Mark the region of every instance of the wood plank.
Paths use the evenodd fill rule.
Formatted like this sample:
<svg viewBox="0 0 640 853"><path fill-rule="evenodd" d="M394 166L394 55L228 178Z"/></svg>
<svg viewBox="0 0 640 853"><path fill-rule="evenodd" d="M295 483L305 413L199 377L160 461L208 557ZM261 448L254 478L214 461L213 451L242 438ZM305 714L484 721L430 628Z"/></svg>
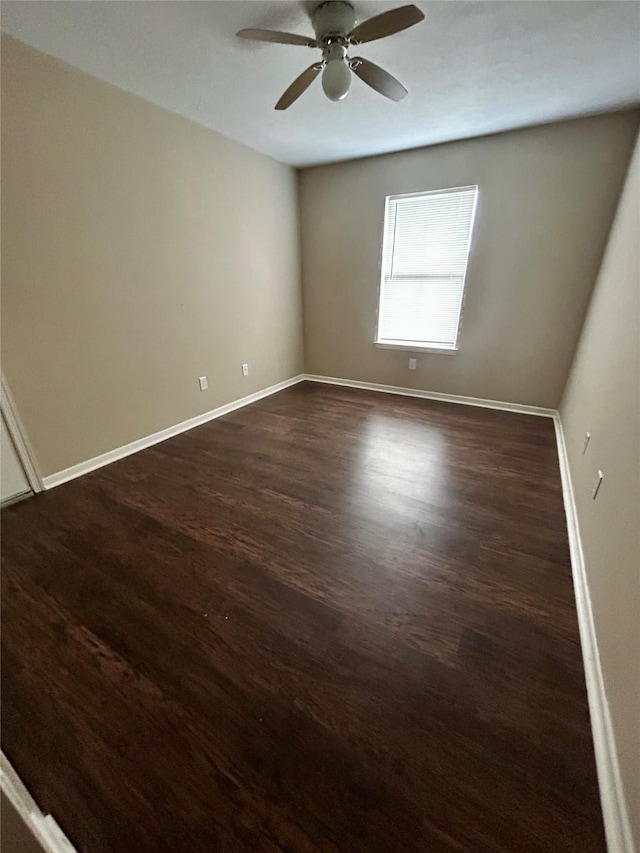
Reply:
<svg viewBox="0 0 640 853"><path fill-rule="evenodd" d="M553 426L547 419L305 382L2 512L2 718L5 751L44 811L52 814L79 850L95 853L178 851L543 851L605 851Z"/></svg>

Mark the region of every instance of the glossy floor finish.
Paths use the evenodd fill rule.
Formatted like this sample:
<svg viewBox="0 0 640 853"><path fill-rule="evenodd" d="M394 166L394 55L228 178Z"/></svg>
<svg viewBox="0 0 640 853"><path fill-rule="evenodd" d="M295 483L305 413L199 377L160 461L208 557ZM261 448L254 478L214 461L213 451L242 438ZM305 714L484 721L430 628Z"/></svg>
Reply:
<svg viewBox="0 0 640 853"><path fill-rule="evenodd" d="M44 811L51 812L80 851L92 853L235 851L398 851L527 851L605 851L553 427L550 419L304 383L15 506L3 512L3 747Z"/></svg>

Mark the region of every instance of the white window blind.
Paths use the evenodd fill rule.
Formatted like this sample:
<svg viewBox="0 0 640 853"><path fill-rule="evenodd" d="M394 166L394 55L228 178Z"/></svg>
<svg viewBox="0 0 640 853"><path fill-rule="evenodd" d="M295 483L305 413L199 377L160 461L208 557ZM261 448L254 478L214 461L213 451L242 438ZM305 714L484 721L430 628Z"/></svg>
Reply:
<svg viewBox="0 0 640 853"><path fill-rule="evenodd" d="M412 347L412 345L441 349L456 349L464 291L465 278L477 196L477 186L461 188L406 195L391 196L386 199L377 341L382 344Z"/></svg>

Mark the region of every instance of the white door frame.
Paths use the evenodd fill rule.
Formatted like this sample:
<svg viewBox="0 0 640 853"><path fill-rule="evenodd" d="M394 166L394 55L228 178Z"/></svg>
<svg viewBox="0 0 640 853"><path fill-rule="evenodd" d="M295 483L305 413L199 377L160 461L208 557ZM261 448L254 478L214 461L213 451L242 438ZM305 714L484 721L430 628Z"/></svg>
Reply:
<svg viewBox="0 0 640 853"><path fill-rule="evenodd" d="M3 372L1 376L1 409L10 435L30 486L34 492L40 492L44 490L44 485L36 463L35 456L29 442L23 425L20 419L11 393Z"/></svg>
<svg viewBox="0 0 640 853"><path fill-rule="evenodd" d="M76 853L75 849L64 834L52 815L43 813L4 753L0 751L0 788L13 808L23 821L28 832L39 842L37 846L47 853Z"/></svg>

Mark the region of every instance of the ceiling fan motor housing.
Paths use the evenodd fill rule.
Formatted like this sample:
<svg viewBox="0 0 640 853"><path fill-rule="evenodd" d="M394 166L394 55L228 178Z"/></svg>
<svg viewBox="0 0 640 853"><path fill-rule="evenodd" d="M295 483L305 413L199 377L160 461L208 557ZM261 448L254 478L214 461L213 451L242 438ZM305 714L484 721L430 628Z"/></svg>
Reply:
<svg viewBox="0 0 640 853"><path fill-rule="evenodd" d="M320 43L333 37L344 38L353 30L357 22L355 12L351 4L342 0L328 0L316 8L313 14L312 21L315 34L317 39Z"/></svg>

